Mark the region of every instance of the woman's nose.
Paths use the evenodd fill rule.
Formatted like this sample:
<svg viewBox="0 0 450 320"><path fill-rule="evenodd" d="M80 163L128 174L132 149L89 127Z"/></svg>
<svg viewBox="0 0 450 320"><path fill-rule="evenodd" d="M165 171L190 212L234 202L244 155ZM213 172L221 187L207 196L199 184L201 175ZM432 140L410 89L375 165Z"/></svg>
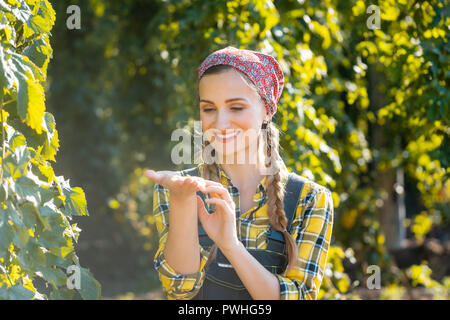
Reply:
<svg viewBox="0 0 450 320"><path fill-rule="evenodd" d="M230 128L230 120L228 115L224 112L220 111L219 113L218 111L218 117L217 115L215 127L223 133L225 133L225 130Z"/></svg>

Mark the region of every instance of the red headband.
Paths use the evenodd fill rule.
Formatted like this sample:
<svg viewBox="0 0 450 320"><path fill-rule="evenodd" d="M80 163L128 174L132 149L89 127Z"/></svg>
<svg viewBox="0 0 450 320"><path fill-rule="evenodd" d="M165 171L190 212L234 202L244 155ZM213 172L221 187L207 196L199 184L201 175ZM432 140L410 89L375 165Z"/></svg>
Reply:
<svg viewBox="0 0 450 320"><path fill-rule="evenodd" d="M197 71L199 80L204 72L209 68L216 65L228 65L233 67L244 73L249 77L256 87L260 96L264 99L268 113L272 116L277 112L277 103L280 99L284 84L284 76L279 64L272 56L258 52L249 50L235 48L231 46L225 48L214 52L205 59Z"/></svg>

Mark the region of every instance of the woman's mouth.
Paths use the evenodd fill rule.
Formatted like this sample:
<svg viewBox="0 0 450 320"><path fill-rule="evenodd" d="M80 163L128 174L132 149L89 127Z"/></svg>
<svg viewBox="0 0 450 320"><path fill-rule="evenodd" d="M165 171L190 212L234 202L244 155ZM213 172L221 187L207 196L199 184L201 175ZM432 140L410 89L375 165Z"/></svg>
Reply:
<svg viewBox="0 0 450 320"><path fill-rule="evenodd" d="M239 133L239 131L235 131L230 133L229 133L225 135L217 134L215 134L216 139L217 137L218 142L223 143L227 143L231 141L236 138L236 137Z"/></svg>

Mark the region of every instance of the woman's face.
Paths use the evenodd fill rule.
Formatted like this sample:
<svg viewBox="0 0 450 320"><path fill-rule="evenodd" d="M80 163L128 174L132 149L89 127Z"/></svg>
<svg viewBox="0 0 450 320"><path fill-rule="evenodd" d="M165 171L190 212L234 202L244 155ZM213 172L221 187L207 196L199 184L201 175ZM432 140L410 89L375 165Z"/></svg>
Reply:
<svg viewBox="0 0 450 320"><path fill-rule="evenodd" d="M237 71L233 69L216 74L204 75L199 82L200 114L200 118L204 135L218 153L226 156L238 153L243 150L247 150L251 145L257 153L256 147L257 139L260 135L262 122L269 119L266 113L266 109L257 92L251 87L247 83Z"/></svg>

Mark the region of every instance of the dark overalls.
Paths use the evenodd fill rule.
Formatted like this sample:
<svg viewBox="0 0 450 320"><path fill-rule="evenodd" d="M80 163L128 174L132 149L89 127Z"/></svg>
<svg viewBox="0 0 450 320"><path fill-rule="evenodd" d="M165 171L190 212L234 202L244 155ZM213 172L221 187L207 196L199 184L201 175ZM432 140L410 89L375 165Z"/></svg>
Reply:
<svg viewBox="0 0 450 320"><path fill-rule="evenodd" d="M198 293L192 300L251 300L252 298L228 260L227 260L218 247L216 259L210 263L206 271L206 278ZM287 268L288 260L283 233L275 230L270 226L267 238L267 249L247 249L249 253L269 271L274 274L280 274ZM289 173L284 200L284 208L288 222L287 230L290 231L292 221L294 217L298 199L306 179L294 173ZM208 250L214 243L208 236L199 221L198 227L199 233L199 242L202 247ZM193 176L199 176L198 168L187 169L181 172ZM204 201L205 195L199 191L197 193Z"/></svg>

